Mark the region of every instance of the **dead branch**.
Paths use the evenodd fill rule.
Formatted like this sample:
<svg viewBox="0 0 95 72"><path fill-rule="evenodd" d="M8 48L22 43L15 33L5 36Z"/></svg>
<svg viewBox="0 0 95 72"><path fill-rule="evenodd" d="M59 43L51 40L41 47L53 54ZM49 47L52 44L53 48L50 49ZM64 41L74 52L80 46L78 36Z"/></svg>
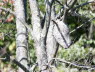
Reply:
<svg viewBox="0 0 95 72"><path fill-rule="evenodd" d="M0 51L0 57L4 56L7 52L7 50L6 50L8 47L10 43L8 43L4 46L6 47L1 48Z"/></svg>
<svg viewBox="0 0 95 72"><path fill-rule="evenodd" d="M31 71L34 72L35 69L38 65L38 63L36 63L28 70L31 72Z"/></svg>
<svg viewBox="0 0 95 72"><path fill-rule="evenodd" d="M72 7L73 9L73 6L76 4L77 0L71 0L68 5L69 7L69 11Z"/></svg>
<svg viewBox="0 0 95 72"><path fill-rule="evenodd" d="M75 11L76 9L84 6L94 2L95 4L95 1L88 1L90 2L86 2L75 7L70 10Z"/></svg>
<svg viewBox="0 0 95 72"><path fill-rule="evenodd" d="M8 8L0 7L0 9L10 13L14 15L15 15L15 11L14 13L11 9Z"/></svg>
<svg viewBox="0 0 95 72"><path fill-rule="evenodd" d="M26 72L29 72L29 70L19 62L14 58L10 56L10 61L11 61L17 65Z"/></svg>
<svg viewBox="0 0 95 72"><path fill-rule="evenodd" d="M67 2L69 1L66 0L64 7L64 14L62 18L63 22L67 23L65 22L67 22L66 19L68 18L66 18L69 10L73 8L73 7L77 1L77 0L70 1L69 5Z"/></svg>
<svg viewBox="0 0 95 72"><path fill-rule="evenodd" d="M70 34L71 34L84 26L89 22L92 22L90 21L95 20L95 16L94 18L92 18L86 22L82 24L76 28L71 31Z"/></svg>
<svg viewBox="0 0 95 72"><path fill-rule="evenodd" d="M7 53L6 49L9 45L11 43L8 43L5 47L0 50L0 55L1 53L0 57L5 56L4 58L0 58L0 60L4 60L13 62L15 64L21 68L26 72L28 72L30 71L19 62L14 58Z"/></svg>
<svg viewBox="0 0 95 72"><path fill-rule="evenodd" d="M86 69L95 70L95 67L94 66L90 66L82 65L70 62L59 58L53 58L49 63L50 66L50 62L53 60L57 61L61 63L65 63L76 67Z"/></svg>
<svg viewBox="0 0 95 72"><path fill-rule="evenodd" d="M60 2L61 1L56 0L55 0L56 2L62 6L64 5Z"/></svg>
<svg viewBox="0 0 95 72"><path fill-rule="evenodd" d="M14 58L11 56L10 56L7 54L5 58L0 58L0 60L5 60L10 61L17 65L18 66L26 72L29 72L29 70L19 62Z"/></svg>

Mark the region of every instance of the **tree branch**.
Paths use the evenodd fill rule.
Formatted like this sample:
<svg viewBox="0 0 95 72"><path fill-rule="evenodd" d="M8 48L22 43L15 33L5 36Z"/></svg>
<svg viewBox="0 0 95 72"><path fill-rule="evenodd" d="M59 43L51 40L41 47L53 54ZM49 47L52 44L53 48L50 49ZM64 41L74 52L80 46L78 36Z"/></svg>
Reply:
<svg viewBox="0 0 95 72"><path fill-rule="evenodd" d="M56 0L55 1L61 5L62 7L63 5L60 1Z"/></svg>
<svg viewBox="0 0 95 72"><path fill-rule="evenodd" d="M29 70L23 65L15 59L12 57L10 57L10 61L11 61L17 65L26 72L29 72Z"/></svg>
<svg viewBox="0 0 95 72"><path fill-rule="evenodd" d="M68 3L69 9L73 8L73 7L77 1L78 0L71 0L69 4Z"/></svg>
<svg viewBox="0 0 95 72"><path fill-rule="evenodd" d="M32 37L33 37L32 28L22 19L18 19L28 30L28 31ZM32 39L33 39L34 38L32 38Z"/></svg>
<svg viewBox="0 0 95 72"><path fill-rule="evenodd" d="M76 28L71 31L70 34L71 34L81 28L85 25L86 25L86 23L90 22L95 19L95 17L92 18L86 22L82 24Z"/></svg>
<svg viewBox="0 0 95 72"><path fill-rule="evenodd" d="M46 10L45 21L42 33L43 33L44 36L45 34L45 44L46 46L46 42L48 31L50 25L51 15L51 11L52 5L54 1L55 0L46 0Z"/></svg>
<svg viewBox="0 0 95 72"><path fill-rule="evenodd" d="M74 63L61 59L57 58L53 58L49 63L50 66L50 62L53 60L58 61L61 63L65 63L76 67L86 69L95 70L95 67L94 66L90 66L82 65Z"/></svg>
<svg viewBox="0 0 95 72"><path fill-rule="evenodd" d="M35 63L29 70L30 72L34 72L35 69L38 65L38 63Z"/></svg>
<svg viewBox="0 0 95 72"><path fill-rule="evenodd" d="M90 3L94 3L93 2L95 3L95 1L90 1L85 3L84 3L77 6L71 9L73 11L77 10L76 9L86 5Z"/></svg>
<svg viewBox="0 0 95 72"><path fill-rule="evenodd" d="M67 22L66 19L68 12L72 7L73 9L73 7L77 1L77 0L70 1L69 5L67 2L67 0L66 1L64 7L64 14L62 18L63 22L67 23L65 22Z"/></svg>
<svg viewBox="0 0 95 72"><path fill-rule="evenodd" d="M14 15L15 15L15 12L14 12L8 8L6 8L0 7L0 9L10 13Z"/></svg>
<svg viewBox="0 0 95 72"><path fill-rule="evenodd" d="M0 60L4 60L13 62L15 64L25 71L25 72L29 72L29 70L19 62L14 58L13 57L8 55L7 53L5 58L0 58Z"/></svg>

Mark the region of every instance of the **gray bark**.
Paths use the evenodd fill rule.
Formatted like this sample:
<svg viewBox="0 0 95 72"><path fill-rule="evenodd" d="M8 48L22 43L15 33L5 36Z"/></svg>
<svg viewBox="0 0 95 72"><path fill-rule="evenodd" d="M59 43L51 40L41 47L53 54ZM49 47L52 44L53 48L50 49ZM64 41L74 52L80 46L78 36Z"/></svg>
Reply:
<svg viewBox="0 0 95 72"><path fill-rule="evenodd" d="M24 1L22 0L16 0L14 5L15 9L16 19L16 26L17 30L16 41L16 57L19 62L24 66L27 68L28 68L28 46L27 33L27 29L26 28L21 21L22 20L24 20L25 23L25 14ZM19 67L18 72L25 72L20 68Z"/></svg>
<svg viewBox="0 0 95 72"><path fill-rule="evenodd" d="M54 0L46 0L46 10L45 23L42 29L40 18L40 12L38 8L38 5L36 0L29 0L30 4L30 7L32 16L31 21L32 19L32 28L33 26L32 30L33 28L32 34L35 44L34 42L35 49L36 47L37 60L39 67L39 68L41 71L42 72L52 72L52 70L49 70L47 67L48 62L55 56L57 49L57 44L58 46L57 42L62 46L66 48L69 47L70 42L71 42L69 34L69 29L67 25L62 21L61 21L58 19L54 22L51 20L53 19L55 20L54 17L55 19L55 15L53 13L55 12L52 12L52 17L51 14L52 1ZM55 22L59 25L57 26L55 23ZM58 26L60 28L57 28ZM64 40L63 38L64 36Z"/></svg>
<svg viewBox="0 0 95 72"><path fill-rule="evenodd" d="M49 72L47 69L47 61L48 63L46 50L45 41L45 36L42 32L40 19L40 15L37 2L35 1L37 0L29 0L30 4L30 7L32 16L31 20L32 19L33 33L33 37L35 44L34 42L35 49L36 47L37 60L39 67L40 71L43 72Z"/></svg>
<svg viewBox="0 0 95 72"><path fill-rule="evenodd" d="M45 24L44 25L43 31L42 31L45 36L45 46L46 44L47 37L49 26L50 26L51 14L52 1L53 0L45 0L46 6L45 10L46 9Z"/></svg>
<svg viewBox="0 0 95 72"><path fill-rule="evenodd" d="M54 30L53 29L53 34L56 40L62 47L67 48L70 46L71 42L70 36L69 33L69 29L67 25L62 21L58 19L53 23L55 23Z"/></svg>
<svg viewBox="0 0 95 72"><path fill-rule="evenodd" d="M53 31L54 25L53 21L50 21L50 24L47 36L46 46L47 50L48 62L50 62L52 58L54 58L56 55L58 49L56 48L58 48L58 44L55 39L53 35ZM54 19L55 19L55 8L56 7L52 6L51 15L51 20Z"/></svg>

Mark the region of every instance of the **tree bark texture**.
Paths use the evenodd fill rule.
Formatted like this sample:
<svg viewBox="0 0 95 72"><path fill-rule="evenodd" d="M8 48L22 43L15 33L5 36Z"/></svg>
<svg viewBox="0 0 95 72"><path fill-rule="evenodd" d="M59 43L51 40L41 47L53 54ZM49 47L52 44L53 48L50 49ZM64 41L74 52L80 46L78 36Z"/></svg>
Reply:
<svg viewBox="0 0 95 72"><path fill-rule="evenodd" d="M48 63L46 50L45 41L45 36L42 32L41 26L40 15L37 2L36 0L29 0L30 4L30 7L32 16L31 21L32 19L33 33L33 38L35 43L34 44L35 49L36 47L37 60L39 67L40 71L43 72L49 72L49 70L47 70L47 61Z"/></svg>
<svg viewBox="0 0 95 72"><path fill-rule="evenodd" d="M54 25L53 21L51 21L50 20L50 25L48 31L46 44L47 51L48 61L49 63L52 59L53 58L55 57L58 49L56 48L58 48L58 44L55 39L53 35L53 31ZM51 13L51 20L54 19L55 19L56 16L55 11L55 6L52 6Z"/></svg>
<svg viewBox="0 0 95 72"><path fill-rule="evenodd" d="M16 27L17 31L16 38L16 57L19 62L24 66L27 68L28 68L28 41L27 36L28 38L27 34L27 30L25 26L24 26L22 22L24 21L25 23L25 11L26 13L24 6L24 4L25 0L15 0L15 4L14 4L16 16ZM19 67L18 72L25 72L20 68Z"/></svg>
<svg viewBox="0 0 95 72"><path fill-rule="evenodd" d="M39 68L41 71L42 72L50 72L52 71L48 69L47 66L48 62L54 57L55 57L57 50L58 46L57 42L58 43L64 47L68 47L68 46L70 42L69 34L69 30L66 24L65 25L62 21L58 20L57 21L57 22L59 29L58 29L56 25L52 20L52 19L56 20L55 19L54 7L52 7L52 0L46 0L46 10L45 21L43 25L44 25L43 27L41 26L40 13L37 2L36 0L29 0L30 4L31 13L32 17L31 18L33 30L32 32L34 41L35 42L34 45L36 49L37 59L37 63L38 61ZM65 42L60 33L60 32L61 31L62 35L64 35L65 38ZM53 33L55 29L56 32L57 30L58 35ZM58 30L60 29L60 31Z"/></svg>

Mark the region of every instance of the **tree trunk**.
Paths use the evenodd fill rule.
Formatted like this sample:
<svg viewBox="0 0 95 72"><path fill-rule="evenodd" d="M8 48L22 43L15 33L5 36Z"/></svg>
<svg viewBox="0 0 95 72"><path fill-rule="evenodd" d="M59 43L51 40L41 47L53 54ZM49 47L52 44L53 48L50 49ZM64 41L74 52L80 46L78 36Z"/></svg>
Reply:
<svg viewBox="0 0 95 72"><path fill-rule="evenodd" d="M24 4L25 0L16 0L15 3L14 7L15 6L16 20L17 35L16 36L16 57L19 62L24 66L27 68L28 68L28 43L27 36L28 38L27 34L27 30L25 26L24 26L22 22L26 22L25 21L25 9L24 6L25 2ZM25 72L20 68L19 67L18 72ZM23 21L23 20L24 20L24 21Z"/></svg>
<svg viewBox="0 0 95 72"><path fill-rule="evenodd" d="M29 0L30 4L30 7L32 16L31 20L32 18L33 33L32 31L33 35L33 38L35 43L34 44L35 49L36 47L37 60L39 67L40 71L43 72L49 72L49 70L47 70L47 61L48 63L46 50L45 41L45 36L42 32L41 26L40 15L37 2L36 0Z"/></svg>

